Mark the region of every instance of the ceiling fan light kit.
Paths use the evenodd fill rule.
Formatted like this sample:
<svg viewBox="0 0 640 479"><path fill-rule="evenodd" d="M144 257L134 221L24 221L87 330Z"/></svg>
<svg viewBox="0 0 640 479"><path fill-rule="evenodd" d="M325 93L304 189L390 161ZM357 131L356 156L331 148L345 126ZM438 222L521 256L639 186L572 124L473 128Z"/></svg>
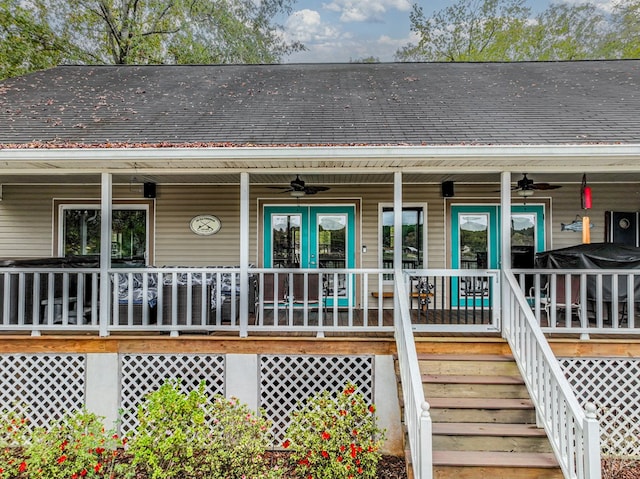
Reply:
<svg viewBox="0 0 640 479"><path fill-rule="evenodd" d="M331 188L324 186L311 186L305 185L305 182L296 174L296 178L290 182L290 186L283 187L281 186L271 186L268 188L284 190L283 193L289 192L290 196L298 198L302 197L306 195L312 195L322 191L326 191Z"/></svg>

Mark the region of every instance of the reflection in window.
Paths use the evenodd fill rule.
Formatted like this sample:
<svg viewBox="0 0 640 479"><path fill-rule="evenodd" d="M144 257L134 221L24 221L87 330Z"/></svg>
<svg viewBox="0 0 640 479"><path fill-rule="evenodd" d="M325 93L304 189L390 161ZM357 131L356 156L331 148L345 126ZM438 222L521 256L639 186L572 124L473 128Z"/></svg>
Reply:
<svg viewBox="0 0 640 479"><path fill-rule="evenodd" d="M272 230L272 267L293 268L300 268L301 240L301 215L284 215L273 215L271 220Z"/></svg>
<svg viewBox="0 0 640 479"><path fill-rule="evenodd" d="M404 207L402 214L402 260L404 269L418 269L423 267L424 255L423 233L424 221L424 212L422 207ZM382 260L383 268L393 269L394 233L394 219L393 208L383 208L382 215Z"/></svg>
<svg viewBox="0 0 640 479"><path fill-rule="evenodd" d="M146 263L147 236L147 210L127 209L125 210L113 210L112 217L111 255L113 260L123 260ZM65 256L74 255L100 255L101 211L96 208L87 207L85 208L64 208L62 222L62 251Z"/></svg>
<svg viewBox="0 0 640 479"><path fill-rule="evenodd" d="M486 269L488 266L487 262L488 254L488 230L489 218L487 214L460 214L458 222L459 226L460 256L460 267L464 269Z"/></svg>
<svg viewBox="0 0 640 479"><path fill-rule="evenodd" d="M535 236L536 214L519 213L512 213L511 218L511 238L512 246L535 246Z"/></svg>
<svg viewBox="0 0 640 479"><path fill-rule="evenodd" d="M347 219L346 215L318 215L318 255L320 267L327 268L346 268L346 252L345 245L347 226Z"/></svg>

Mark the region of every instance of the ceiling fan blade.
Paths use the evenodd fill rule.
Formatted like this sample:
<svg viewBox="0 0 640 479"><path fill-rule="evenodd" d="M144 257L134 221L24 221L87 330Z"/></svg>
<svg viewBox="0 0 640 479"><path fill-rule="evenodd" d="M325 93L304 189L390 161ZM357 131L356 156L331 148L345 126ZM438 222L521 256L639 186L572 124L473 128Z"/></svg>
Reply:
<svg viewBox="0 0 640 479"><path fill-rule="evenodd" d="M293 189L289 186L267 186L267 188L271 189L275 189L287 191L291 191Z"/></svg>
<svg viewBox="0 0 640 479"><path fill-rule="evenodd" d="M532 185L529 186L533 189L542 190L551 190L561 188L561 185L554 185L547 183L536 183Z"/></svg>
<svg viewBox="0 0 640 479"><path fill-rule="evenodd" d="M319 192L326 191L330 189L329 187L321 186L307 186L304 191L308 194L315 194Z"/></svg>

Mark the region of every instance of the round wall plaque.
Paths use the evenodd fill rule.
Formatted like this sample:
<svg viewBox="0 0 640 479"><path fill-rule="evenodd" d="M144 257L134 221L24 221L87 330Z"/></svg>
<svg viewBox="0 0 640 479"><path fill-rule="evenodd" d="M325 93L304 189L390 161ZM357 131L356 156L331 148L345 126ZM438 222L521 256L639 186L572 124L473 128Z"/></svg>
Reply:
<svg viewBox="0 0 640 479"><path fill-rule="evenodd" d="M218 232L221 228L221 222L219 218L213 215L198 215L193 217L190 221L190 228L195 234L203 236L207 236L212 235Z"/></svg>

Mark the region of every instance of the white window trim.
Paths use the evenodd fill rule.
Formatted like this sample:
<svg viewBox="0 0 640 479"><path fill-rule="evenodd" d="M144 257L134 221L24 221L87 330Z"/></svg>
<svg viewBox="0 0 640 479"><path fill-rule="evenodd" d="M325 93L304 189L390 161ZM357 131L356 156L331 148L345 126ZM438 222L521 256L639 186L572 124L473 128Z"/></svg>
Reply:
<svg viewBox="0 0 640 479"><path fill-rule="evenodd" d="M422 208L423 212L423 236L422 240L423 244L423 264L419 266L424 269L427 268L428 262L428 245L427 241L428 235L428 203L411 202L409 203L403 203L403 208ZM377 253L378 257L378 268L383 269L383 231L382 227L383 219L383 213L384 209L389 209L393 210L394 206L392 202L387 203L378 203L378 249ZM387 281L384 283L391 283L394 281Z"/></svg>
<svg viewBox="0 0 640 479"><path fill-rule="evenodd" d="M91 210L96 210L100 212L101 207L99 202L91 202L89 203L81 201L75 202L72 200L59 200L57 215L58 220L57 243L57 256L64 256L64 222L60 220L64 217L64 210L71 210L84 209ZM148 202L134 203L129 201L121 203L114 201L112 207L112 211L119 210L141 210L145 211L146 219L146 229L145 260L146 264L151 264L150 254L151 240L151 227L150 208Z"/></svg>

